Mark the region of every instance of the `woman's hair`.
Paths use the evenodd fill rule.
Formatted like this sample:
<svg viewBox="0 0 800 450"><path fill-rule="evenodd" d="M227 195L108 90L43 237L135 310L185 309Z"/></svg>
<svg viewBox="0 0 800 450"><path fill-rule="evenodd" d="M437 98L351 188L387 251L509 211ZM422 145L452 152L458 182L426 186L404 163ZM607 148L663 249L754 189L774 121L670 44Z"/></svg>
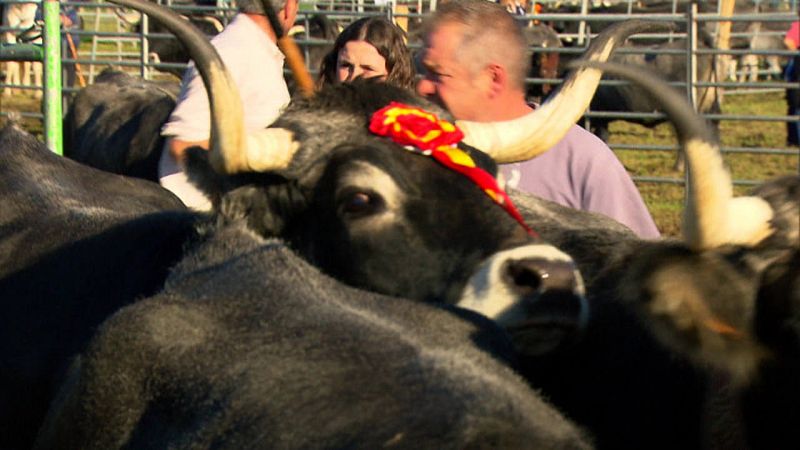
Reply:
<svg viewBox="0 0 800 450"><path fill-rule="evenodd" d="M387 76L385 82L407 88L413 88L415 77L412 61L411 54L405 42L405 32L384 17L377 16L359 19L351 24L339 34L332 49L323 59L321 65L317 83L319 87L329 84L334 84L338 82L337 69L338 54L349 41L364 41L373 46L386 61Z"/></svg>

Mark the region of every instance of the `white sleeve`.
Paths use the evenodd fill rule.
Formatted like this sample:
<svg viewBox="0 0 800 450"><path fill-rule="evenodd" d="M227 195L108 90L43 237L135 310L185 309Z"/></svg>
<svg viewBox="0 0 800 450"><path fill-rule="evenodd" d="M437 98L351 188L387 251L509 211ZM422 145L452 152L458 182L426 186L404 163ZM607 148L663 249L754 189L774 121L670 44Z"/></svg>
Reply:
<svg viewBox="0 0 800 450"><path fill-rule="evenodd" d="M238 15L225 30L211 41L223 60L242 97L246 129L250 131L264 128L273 122L289 102L290 98L283 76L283 57L276 45L267 38L265 33L247 17ZM162 136L172 136L189 141L208 139L210 132L210 115L207 96L202 79L192 64L185 74L178 102L167 123L162 129Z"/></svg>
<svg viewBox="0 0 800 450"><path fill-rule="evenodd" d="M161 135L169 136L188 141L196 141L208 139L210 134L210 111L207 95L202 78L192 64L187 70L184 76L181 92L176 105L167 122L162 128Z"/></svg>

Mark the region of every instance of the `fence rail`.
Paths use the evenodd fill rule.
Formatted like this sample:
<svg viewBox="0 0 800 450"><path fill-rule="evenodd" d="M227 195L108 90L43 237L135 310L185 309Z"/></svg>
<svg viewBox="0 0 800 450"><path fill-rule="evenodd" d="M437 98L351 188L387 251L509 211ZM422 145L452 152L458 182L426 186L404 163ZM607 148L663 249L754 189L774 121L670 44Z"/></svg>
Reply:
<svg viewBox="0 0 800 450"><path fill-rule="evenodd" d="M556 52L566 56L582 53L595 34L593 30L602 25L633 18L676 23L681 31L638 36L634 39L643 45L666 40L687 39L686 49L660 50L660 53L686 57L689 82L673 82L673 86L684 89L689 99L694 99L698 88L718 88L726 95L745 95L769 92L779 92L795 86L779 78L772 68L759 66L753 74L740 67L730 76L755 78L736 80L729 79L701 80L697 74L697 58L707 56L715 58L777 58L783 61L797 53L783 48L753 49L736 46L732 48L698 48L698 37L691 30L711 30L713 36L718 24L729 21L734 25L731 39L746 41L757 35L779 37L791 20L797 20L797 0L777 2L756 2L780 9L769 13L737 13L731 18L716 13L699 12L682 2L673 1L672 13L643 14L637 12L632 1L610 2L627 6L629 10L622 14L597 13L588 8L588 13L545 13L520 16L522 22L558 22L573 30L559 32L560 40L573 43L558 49L539 49L544 52ZM65 65L79 64L88 74L89 84L98 72L108 66L129 70L146 78L165 77L164 71L181 71L186 65L154 61L148 52L149 44L157 40L174 39L170 34L150 32L146 19L138 31L130 24L138 19L136 14L129 14L122 8L101 1L61 2L79 8L83 23L83 29L70 31L81 40L75 55L64 52L62 60ZM328 1L302 1L298 24L306 23L312 15L319 14L343 26L364 15L384 15L407 26L412 37L422 17L436 7L436 0L414 1ZM233 0L218 0L214 6L191 6L187 0L178 1L163 0L159 1L184 14L197 13L213 14L226 24L235 10ZM798 121L798 116L707 113L703 117L710 120L741 122L783 122ZM796 148L729 145L722 148L722 152L794 156L800 154ZM592 119L648 119L664 117L659 113L628 113L589 110L584 125L591 126ZM643 150L652 151L675 151L673 146L617 144L611 141L610 146L617 151ZM304 51L333 42L301 33L295 39ZM763 23L766 29L755 33L737 28L757 21ZM527 78L529 84L559 84L561 79ZM683 182L677 179L665 180L659 177L634 177L638 182ZM637 50L625 48L620 53L652 53L652 49ZM68 96L80 87L64 86L64 94ZM408 45L413 49L419 48L419 42L412 40ZM622 82L604 79L603 84L612 85ZM753 180L734 180L739 184L750 184ZM0 0L0 4L21 3L17 1ZM15 31L3 26L0 32ZM547 6L555 2L546 2L535 2ZM0 115L7 113L0 104ZM315 74L318 67L308 67ZM3 82L0 88L11 87ZM29 90L40 88L23 86ZM590 3L585 1L572 4Z"/></svg>

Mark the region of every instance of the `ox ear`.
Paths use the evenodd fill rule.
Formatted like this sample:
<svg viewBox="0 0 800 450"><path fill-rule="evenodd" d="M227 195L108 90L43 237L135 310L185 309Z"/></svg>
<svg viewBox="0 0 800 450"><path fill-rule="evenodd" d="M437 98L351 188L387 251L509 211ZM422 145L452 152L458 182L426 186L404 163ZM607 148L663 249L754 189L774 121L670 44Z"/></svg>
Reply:
<svg viewBox="0 0 800 450"><path fill-rule="evenodd" d="M273 174L256 174L236 175L229 180L232 186L221 196L217 208L218 217L224 221L246 221L249 228L260 235L266 237L276 237L283 236L288 226L294 219L306 206L306 198L294 182Z"/></svg>
<svg viewBox="0 0 800 450"><path fill-rule="evenodd" d="M226 222L246 220L249 228L261 235L267 237L280 236L298 211L304 210L306 204L305 197L295 182L273 172L249 172L237 174L221 174L214 169L210 160L209 152L199 148L189 148L187 152L187 168L191 182L209 196L219 219Z"/></svg>
<svg viewBox="0 0 800 450"><path fill-rule="evenodd" d="M225 190L225 176L220 174L214 170L210 162L209 152L199 147L192 147L187 149L185 154L186 160L186 170L190 182L209 197L213 205L218 205L220 197Z"/></svg>

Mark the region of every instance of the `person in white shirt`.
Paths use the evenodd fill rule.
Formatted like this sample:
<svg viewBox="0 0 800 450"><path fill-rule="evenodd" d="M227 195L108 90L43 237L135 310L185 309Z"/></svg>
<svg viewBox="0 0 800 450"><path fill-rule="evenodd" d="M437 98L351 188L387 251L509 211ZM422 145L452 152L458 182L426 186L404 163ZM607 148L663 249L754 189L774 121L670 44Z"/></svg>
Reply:
<svg viewBox="0 0 800 450"><path fill-rule="evenodd" d="M262 9L259 0L237 0L238 13L223 31L212 39L211 43L220 55L237 86L242 99L247 132L263 129L275 121L291 100L283 75L284 57L277 45L277 37ZM198 210L209 210L211 206L210 200L190 182L183 170L184 153L187 148L196 146L208 149L209 144L210 118L208 99L201 77L192 63L185 72L176 106L161 132L165 139L165 144L159 164L158 173L161 185L173 192L189 207ZM291 29L296 18L299 0L271 0L277 11L278 19L285 30Z"/></svg>

